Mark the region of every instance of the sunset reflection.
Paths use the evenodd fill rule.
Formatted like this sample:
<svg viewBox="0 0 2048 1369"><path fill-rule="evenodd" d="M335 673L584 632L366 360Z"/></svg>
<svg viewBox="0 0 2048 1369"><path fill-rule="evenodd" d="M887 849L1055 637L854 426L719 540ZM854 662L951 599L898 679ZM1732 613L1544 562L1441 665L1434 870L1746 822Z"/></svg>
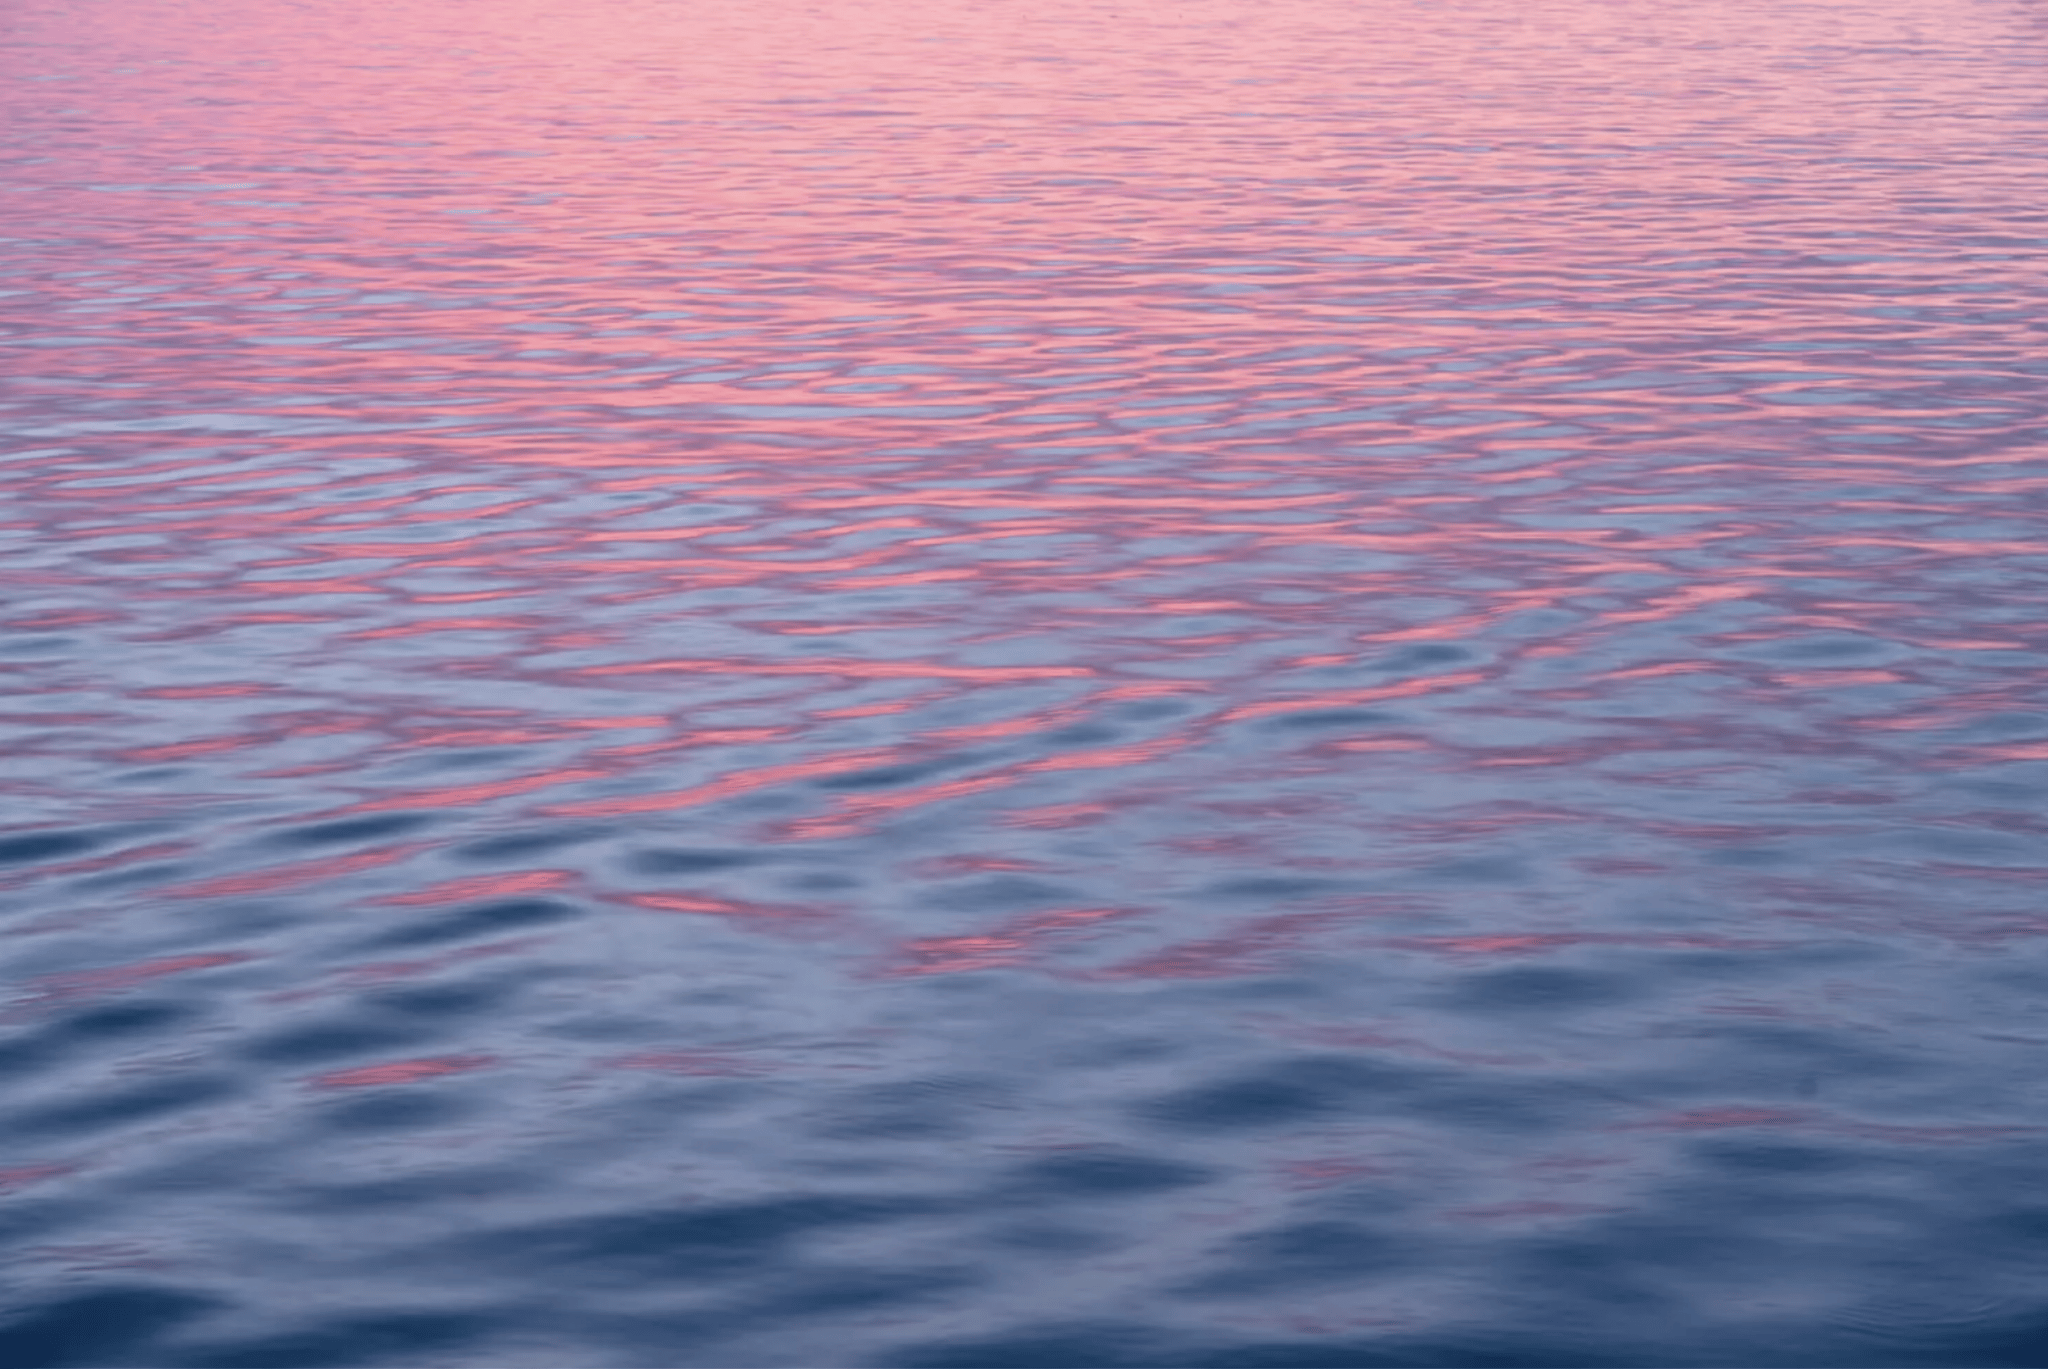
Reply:
<svg viewBox="0 0 2048 1369"><path fill-rule="evenodd" d="M24 1245L0 1341L9 1363L599 1365L1859 1364L1979 1369L2038 1362L2042 1104L2028 1090L2048 948L2043 471L2041 14L2011 0L1765 5L1755 0L1192 0L1184 4L619 0L597 6L30 0L6 26L4 389L0 892L15 912L0 1080L18 1088L0 1169Z"/></svg>

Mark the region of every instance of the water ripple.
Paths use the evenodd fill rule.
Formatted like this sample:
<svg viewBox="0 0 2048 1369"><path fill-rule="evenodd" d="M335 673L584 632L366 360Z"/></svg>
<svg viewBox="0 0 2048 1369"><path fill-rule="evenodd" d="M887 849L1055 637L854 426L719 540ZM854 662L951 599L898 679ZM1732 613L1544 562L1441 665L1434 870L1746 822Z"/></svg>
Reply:
<svg viewBox="0 0 2048 1369"><path fill-rule="evenodd" d="M2028 1089L2048 975L2043 439L2041 18L2022 5L1519 3L903 6L624 0L602 8L125 0L93 11L33 0L6 33L0 656L0 890L12 949L1 994L0 1347L20 1366L898 1366L902 1369L1837 1365L2003 1369L2043 1362L2048 1114Z"/></svg>

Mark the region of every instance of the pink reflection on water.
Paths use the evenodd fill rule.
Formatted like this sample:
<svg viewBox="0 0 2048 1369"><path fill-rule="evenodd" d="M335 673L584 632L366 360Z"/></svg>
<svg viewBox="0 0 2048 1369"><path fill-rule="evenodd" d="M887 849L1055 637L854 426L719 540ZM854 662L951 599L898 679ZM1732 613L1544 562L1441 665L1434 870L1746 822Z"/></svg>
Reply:
<svg viewBox="0 0 2048 1369"><path fill-rule="evenodd" d="M322 1074L311 1081L314 1086L331 1089L381 1087L427 1081L486 1068L497 1063L497 1058L489 1055L460 1055L420 1058L359 1067Z"/></svg>
<svg viewBox="0 0 2048 1369"><path fill-rule="evenodd" d="M226 951L172 956L134 963L44 975L30 981L22 1002L29 1006L56 1004L120 993L161 978L248 962L258 957L249 952Z"/></svg>
<svg viewBox="0 0 2048 1369"><path fill-rule="evenodd" d="M11 23L6 60L70 78L11 97L7 421L5 681L8 893L56 910L18 924L26 1005L59 1011L152 986L177 1008L266 975L234 1030L289 1039L303 1010L431 1039L298 1080L319 1091L466 1078L551 1141L587 1121L524 1088L507 1035L579 1040L565 1089L777 1095L819 1051L876 1043L886 1096L917 1155L967 1169L1057 1115L1062 1136L1172 1150L1206 1173L1156 1247L1070 1263L1123 1301L1161 1265L1269 1228L1289 1195L1334 1206L1382 1190L1416 1202L1418 1240L1511 1240L1656 1206L1664 1166L1755 1134L1922 1151L2036 1139L2025 1100L1983 1104L2040 1043L1981 1030L2019 1010L2042 937L2040 502L2038 26L2012 5L1663 3L1241 4L651 4L27 4ZM715 1200L902 1164L806 1100L716 1156ZM1395 1304L1330 1311L1288 1297L1255 1314L1176 1301L1174 1321L1316 1336L1430 1321ZM1824 1108L1800 1102L1807 1057L1839 1058ZM1884 1090L1934 1075L1914 1116ZM32 1155L0 1187L55 1176Z"/></svg>

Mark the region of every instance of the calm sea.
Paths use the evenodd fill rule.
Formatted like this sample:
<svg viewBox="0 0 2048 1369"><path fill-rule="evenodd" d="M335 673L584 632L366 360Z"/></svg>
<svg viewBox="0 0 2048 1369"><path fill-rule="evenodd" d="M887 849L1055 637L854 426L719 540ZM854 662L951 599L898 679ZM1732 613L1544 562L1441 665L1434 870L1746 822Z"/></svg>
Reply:
<svg viewBox="0 0 2048 1369"><path fill-rule="evenodd" d="M0 1361L20 1369L1588 1369L2048 1366L2048 13L2037 0L403 0L17 0L0 23L0 681Z"/></svg>

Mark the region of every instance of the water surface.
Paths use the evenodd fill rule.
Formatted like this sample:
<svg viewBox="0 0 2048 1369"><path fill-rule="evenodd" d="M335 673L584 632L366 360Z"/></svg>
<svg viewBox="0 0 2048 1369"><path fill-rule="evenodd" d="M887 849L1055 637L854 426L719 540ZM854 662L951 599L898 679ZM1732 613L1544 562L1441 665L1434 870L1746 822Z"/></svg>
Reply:
<svg viewBox="0 0 2048 1369"><path fill-rule="evenodd" d="M0 1346L30 1366L921 1369L1591 1366L2037 1366L2048 1363L2048 728L2044 12L2028 0L1603 0L1043 2L22 0L2 30L5 672Z"/></svg>

